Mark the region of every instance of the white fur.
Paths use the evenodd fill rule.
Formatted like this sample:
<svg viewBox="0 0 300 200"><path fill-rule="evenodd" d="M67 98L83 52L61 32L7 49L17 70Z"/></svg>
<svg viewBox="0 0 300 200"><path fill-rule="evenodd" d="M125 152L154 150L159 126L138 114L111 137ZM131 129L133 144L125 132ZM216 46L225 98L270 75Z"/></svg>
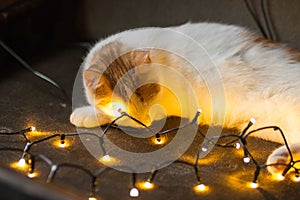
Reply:
<svg viewBox="0 0 300 200"><path fill-rule="evenodd" d="M289 143L300 143L300 127L299 123L300 115L300 63L293 60L291 55L283 46L277 45L270 47L266 47L262 43L254 42L256 35L243 28L232 25L225 25L214 23L201 23L193 24L189 23L176 27L170 27L167 29L145 28L126 31L112 36L99 42L90 52L85 60L84 69L86 69L94 63L92 57L105 45L115 41L119 41L133 48L148 47L156 47L184 53L183 57L188 56L198 71L200 71L202 76L185 67L174 64L174 67L183 73L186 78L190 80L199 100L199 104L203 112L202 122L231 128L235 127L241 129L252 116L256 119L257 123L256 127L271 125L276 125L282 128L286 136ZM225 120L222 124L224 118L221 111L211 109L211 96L202 92L205 87L203 79L209 79L209 86L219 85L219 81L212 72L216 67L220 74L221 80L224 86L225 98L219 101L225 101ZM194 44L177 40L170 43L168 39L170 36L166 30L172 30L186 35L199 44L203 49L203 53L199 54L199 50L195 49ZM272 130L255 135L258 137L283 144L283 141L279 134L275 134ZM155 53L152 52L151 59L156 60ZM127 35L134 35L133 39L127 39ZM91 96L87 95L88 101L92 104ZM211 59L207 60L207 54Z"/></svg>
<svg viewBox="0 0 300 200"><path fill-rule="evenodd" d="M224 127L236 127L241 128L252 116L258 121L258 126L271 125L277 125L281 127L288 137L288 141L300 143L298 119L300 118L300 79L298 78L300 74L300 64L291 61L291 57L285 49L279 46L275 48L268 48L259 43L255 43L250 39L255 36L243 28L231 25L226 25L211 23L205 23L191 24L190 23L176 27L170 27L170 29L184 33L202 45L217 67L221 74L226 96L226 115ZM206 55L192 55L197 52L190 48L191 44L182 44L178 41L168 44L156 44L163 41L166 36L156 33L157 37L152 37L144 44L139 44L139 37L147 38L147 33L157 29L154 28L144 28L142 29L130 30L112 36L98 43L90 52L85 61L84 69L87 69L91 64L91 57L103 46L113 41L117 40L125 43L134 48L144 45L154 44L164 49L185 49L201 72L208 72L215 67L212 63L202 63L207 60ZM194 84L195 89L201 88L201 82L202 78L193 73L188 75ZM276 142L282 143L282 139L275 134L261 134L258 136ZM135 41L126 41L125 34L135 34ZM200 105L205 105L204 101L210 101L210 99L202 99L200 94ZM220 125L220 120L215 121L207 120L209 122L216 125ZM89 96L87 96L90 103L92 102Z"/></svg>

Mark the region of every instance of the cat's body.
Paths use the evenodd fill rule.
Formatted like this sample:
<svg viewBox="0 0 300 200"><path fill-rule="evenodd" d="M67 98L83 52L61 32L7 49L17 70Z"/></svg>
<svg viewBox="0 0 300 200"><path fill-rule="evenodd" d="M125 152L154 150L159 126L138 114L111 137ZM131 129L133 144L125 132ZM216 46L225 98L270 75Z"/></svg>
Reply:
<svg viewBox="0 0 300 200"><path fill-rule="evenodd" d="M297 122L300 118L300 54L296 51L290 49L281 44L265 40L254 34L240 27L209 23L199 23L197 24L187 24L177 27L170 27L169 30L173 30L186 35L202 46L205 52L200 54L198 49L190 43L184 43L180 40L169 43L161 41L169 36L164 32L157 32L147 39L148 44L154 44L162 49L184 51L195 68L191 68L186 61L165 51L155 49L139 50L129 50L139 48L139 38L147 37L145 33L153 31L154 28L139 29L125 32L118 34L98 43L91 51L84 62L84 77L87 98L92 107L79 108L75 110L71 116L71 121L74 125L89 127L108 123L114 118L105 111L105 106L111 102L109 98L113 93L122 98L125 88L112 92L117 80L128 70L135 69L132 79L139 78L139 65L157 63L173 68L189 81L198 101L198 105L203 111L199 123L211 125L222 125L227 128L236 128L241 129L252 116L257 120L257 127L269 125L277 125L283 129L290 144L300 144L300 126ZM182 116L183 111L177 111L174 106L164 100L173 96L165 88L149 84L138 89L131 99L126 102L134 117L147 120L160 119L161 117L146 116L149 111L148 107L157 104L162 104L168 116L174 115L191 119L193 115ZM215 85L219 84L220 79L223 84L225 97L225 112L225 119L222 113L212 107L210 92L214 88L209 88L205 83L205 78L210 79L210 86L214 84L214 76L213 72L216 68L219 73ZM160 81L166 79L165 74L158 70L141 73L145 79ZM259 133L257 137L280 143L284 143L279 134L269 131ZM185 85L178 84L178 92L182 96L187 96L191 93L184 90ZM123 36L132 33L136 35L136 41L129 41L123 40ZM120 49L127 53L114 61L115 56L120 53ZM213 62L207 62L207 54ZM176 81L181 80L170 80L167 84ZM100 74L104 75L99 82ZM198 69L201 73L195 73ZM130 103L136 105L130 107Z"/></svg>

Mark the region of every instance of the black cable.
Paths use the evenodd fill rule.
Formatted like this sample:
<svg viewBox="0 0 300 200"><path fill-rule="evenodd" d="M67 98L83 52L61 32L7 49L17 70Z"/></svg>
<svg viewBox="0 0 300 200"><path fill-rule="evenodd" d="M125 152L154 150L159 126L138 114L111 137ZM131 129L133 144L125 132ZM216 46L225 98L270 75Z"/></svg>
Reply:
<svg viewBox="0 0 300 200"><path fill-rule="evenodd" d="M0 43L1 47L5 50L12 56L24 67L34 74L36 76L49 83L57 88L61 91L65 98L68 102L70 105L72 101L71 100L67 94L64 88L53 79L34 69L23 59L9 47L1 40L0 39Z"/></svg>
<svg viewBox="0 0 300 200"><path fill-rule="evenodd" d="M255 22L263 36L266 38L268 38L268 36L265 31L263 27L253 11L249 4L248 0L244 0L244 2L248 11L252 18Z"/></svg>
<svg viewBox="0 0 300 200"><path fill-rule="evenodd" d="M248 132L249 128L256 122L254 120L250 119L246 127L241 131L239 135L233 134L228 134L216 136L206 139L210 143L212 139L216 139L236 137L236 138L225 143L213 143L219 147L229 147L236 148L236 146L231 143L235 143L238 139L244 153L244 158L244 163L249 163L251 159L256 168L252 183L255 186L249 186L253 188L258 188L257 183L261 169L274 166L285 166L285 170L280 175L284 177L290 169L295 169L295 178L299 178L299 172L300 170L297 166L300 160L294 160L292 152L284 134L280 127L274 126L268 126L259 128ZM284 145L287 149L290 158L289 163L274 163L260 164L250 152L247 146L247 141L249 135L266 129L272 129L275 131L279 131L284 143ZM87 132L83 133L72 133L56 134L38 139L32 142L25 138L27 142L23 150L21 149L2 147L0 151L13 151L24 152L19 162L23 159L29 165L29 175L34 173L35 157L39 157L43 161L50 165L51 169L48 175L47 183L51 182L55 178L55 174L60 167L69 167L84 171L92 178L90 190L90 198L94 197L96 192L96 183L98 176L110 168L103 168L95 174L84 166L70 163L63 163L57 164L42 154L30 153L30 146L34 144L39 144L44 141L60 136L62 141L67 136L73 136L85 134L90 135L95 135ZM201 147L196 155L196 161L192 163L187 161L178 159L175 162L189 165L194 167L195 173L197 179L199 190L205 190L205 185L201 183L200 171L199 166L200 153L204 151ZM174 161L165 161L156 164L151 172L151 176L146 180L151 184L154 180L155 175L163 165L171 164ZM30 127L19 131L9 133L5 132L0 134L1 135L12 135L23 134L36 130L32 127ZM135 171L127 166L122 167L128 169L132 172L132 189L136 189L136 175ZM123 112L122 116L115 119L111 124L115 123L118 120L127 115L132 120L141 123L140 121ZM198 111L192 123L193 125L201 112ZM181 126L177 129L182 129L187 126ZM207 136L200 134L205 138ZM245 158L249 158L246 162ZM106 126L111 128L111 125ZM133 197L135 196L129 194Z"/></svg>
<svg viewBox="0 0 300 200"><path fill-rule="evenodd" d="M272 40L274 40L275 39L272 32L271 28L271 24L269 16L267 14L267 10L266 5L267 7L265 0L260 0L260 4L264 20L266 26L266 30L267 30L269 36L268 38Z"/></svg>

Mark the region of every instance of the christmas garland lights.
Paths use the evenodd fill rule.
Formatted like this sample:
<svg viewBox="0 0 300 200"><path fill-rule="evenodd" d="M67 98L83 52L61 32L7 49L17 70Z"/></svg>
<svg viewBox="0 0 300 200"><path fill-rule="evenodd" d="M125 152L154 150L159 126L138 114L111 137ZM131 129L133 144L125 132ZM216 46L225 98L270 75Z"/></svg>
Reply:
<svg viewBox="0 0 300 200"><path fill-rule="evenodd" d="M155 135L156 144L161 144L162 141L161 136L171 132L191 126L197 127L197 133L204 138L204 143L200 148L193 163L176 159L175 163L182 163L193 167L195 174L197 183L194 189L199 192L207 190L207 186L201 180L199 163L200 155L208 151L207 145L214 145L221 148L234 148L243 150L243 162L248 163L252 160L256 167L253 179L249 186L252 188L258 188L258 180L261 169L273 166L283 166L284 170L278 177L279 180L283 180L285 176L290 169L293 169L295 174L295 181L300 182L300 169L296 167L296 163L300 163L300 160L294 160L293 155L282 130L276 126L268 126L249 131L249 128L255 123L255 119L250 119L246 127L241 132L239 135L233 134L225 134L209 138L204 135L199 128L197 122L198 118L202 110L198 110L194 118L191 122L172 129L156 133L149 127L125 112L120 111L120 116L107 125L102 134L98 135L94 133L85 132L81 132L57 134L52 135L31 141L26 134L29 132L35 131L35 127L31 127L15 132L0 132L0 135L21 135L27 143L23 149L4 147L0 148L0 151L14 151L23 153L16 165L19 168L28 169L28 177L33 179L36 175L35 169L36 161L38 160L42 161L50 166L50 170L48 174L47 183L51 183L55 177L57 170L61 168L74 168L82 171L91 178L89 200L97 200L96 196L97 182L101 174L112 168L110 167L105 167L94 173L80 165L68 163L55 163L44 155L39 153L31 153L30 150L33 145L37 145L53 138L59 138L59 146L62 148L68 147L64 138L82 135L90 135L97 138L103 154L102 161L109 162L112 158L105 151L103 138L110 128L116 128L116 122L122 118L127 117L141 125ZM282 163L260 164L251 153L247 147L247 139L252 133L272 128L275 131L279 131L286 147L290 160L288 163ZM153 189L156 175L160 168L160 166L167 163L158 163L152 170L148 179L143 182L143 189ZM131 188L129 192L129 197L139 197L139 191L137 188L136 174L134 170L130 169L132 176L132 181ZM219 143L218 140L228 138L230 142Z"/></svg>

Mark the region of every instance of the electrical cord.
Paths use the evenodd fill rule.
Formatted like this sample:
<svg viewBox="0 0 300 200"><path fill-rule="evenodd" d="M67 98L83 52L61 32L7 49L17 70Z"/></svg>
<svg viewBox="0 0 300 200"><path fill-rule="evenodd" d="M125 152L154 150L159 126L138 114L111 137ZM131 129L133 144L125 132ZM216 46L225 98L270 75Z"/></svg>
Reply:
<svg viewBox="0 0 300 200"><path fill-rule="evenodd" d="M268 38L272 40L275 40L275 36L274 36L272 31L271 28L272 28L271 25L270 18L266 11L267 11L267 5L265 0L260 0L260 4L264 20L268 34L269 37Z"/></svg>
<svg viewBox="0 0 300 200"><path fill-rule="evenodd" d="M34 69L23 59L15 52L9 47L1 40L0 39L0 44L3 49L5 50L12 56L24 67L31 72L36 76L45 81L49 83L55 87L59 89L64 96L66 100L70 105L72 101L71 100L67 94L64 88L53 79L38 71Z"/></svg>
<svg viewBox="0 0 300 200"><path fill-rule="evenodd" d="M254 21L258 27L260 31L265 38L269 38L268 37L264 29L259 20L253 11L249 4L248 0L244 0L244 2L249 13Z"/></svg>
<svg viewBox="0 0 300 200"><path fill-rule="evenodd" d="M264 22L266 26L266 31L259 19L254 12L249 3L248 0L244 0L244 3L247 9L247 10L256 24L260 31L263 36L264 37L268 39L274 40L275 38L275 36L273 34L271 29L273 29L271 24L270 19L266 11L266 5L267 7L265 0L260 0L260 5L263 17Z"/></svg>

